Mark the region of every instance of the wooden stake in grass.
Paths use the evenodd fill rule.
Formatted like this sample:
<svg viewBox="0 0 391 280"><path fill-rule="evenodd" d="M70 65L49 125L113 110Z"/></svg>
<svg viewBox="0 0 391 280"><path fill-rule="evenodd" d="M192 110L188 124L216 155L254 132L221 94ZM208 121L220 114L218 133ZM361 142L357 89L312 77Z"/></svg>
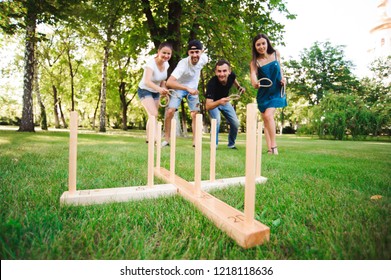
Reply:
<svg viewBox="0 0 391 280"><path fill-rule="evenodd" d="M175 179L175 158L176 140L176 120L174 117L171 121L171 125L170 142L170 177L171 181L174 181Z"/></svg>
<svg viewBox="0 0 391 280"><path fill-rule="evenodd" d="M157 142L156 149L156 168L159 169L160 169L161 157L161 147L160 142L161 144L161 138L162 122L158 122L157 127L156 134L157 132L156 139L156 144Z"/></svg>
<svg viewBox="0 0 391 280"><path fill-rule="evenodd" d="M76 193L76 186L77 164L77 145L78 123L78 114L75 110L70 113L70 133L69 154L69 174L68 189L70 194L72 195Z"/></svg>
<svg viewBox="0 0 391 280"><path fill-rule="evenodd" d="M256 161L256 176L257 178L261 177L261 173L262 155L262 128L263 130L262 123L260 122L258 122L258 127L257 131L258 131L257 137L257 141L256 154L257 154Z"/></svg>
<svg viewBox="0 0 391 280"><path fill-rule="evenodd" d="M216 129L217 121L216 119L212 119L211 121L211 125L210 148L210 181L213 182L215 181L215 175L216 155Z"/></svg>
<svg viewBox="0 0 391 280"><path fill-rule="evenodd" d="M251 225L254 221L255 199L255 182L256 150L256 131L257 109L257 104L247 104L246 129L246 169L245 192L244 211L245 217L245 221L247 225Z"/></svg>
<svg viewBox="0 0 391 280"><path fill-rule="evenodd" d="M201 174L202 154L202 114L197 114L196 117L196 124L195 145L195 170L194 174L195 178L195 188L194 190L196 195L199 195L201 191Z"/></svg>
<svg viewBox="0 0 391 280"><path fill-rule="evenodd" d="M154 181L154 154L155 134L155 125L156 127L155 121L155 117L151 115L148 121L149 122L148 139L148 177L147 175L148 181L148 187L153 187Z"/></svg>

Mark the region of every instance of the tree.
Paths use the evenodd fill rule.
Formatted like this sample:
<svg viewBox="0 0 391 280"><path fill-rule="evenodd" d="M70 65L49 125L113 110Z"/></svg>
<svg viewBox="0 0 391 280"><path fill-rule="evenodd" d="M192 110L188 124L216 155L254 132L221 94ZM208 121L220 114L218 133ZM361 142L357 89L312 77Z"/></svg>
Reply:
<svg viewBox="0 0 391 280"><path fill-rule="evenodd" d="M123 30L120 28L125 24L129 24L126 20L127 17L131 16L137 3L124 0L95 0L91 1L85 0L83 3L83 7L75 18L76 19L73 25L81 34L84 34L89 37L92 42L102 47L103 51L100 94L99 98L100 102L100 125L99 132L106 132L106 118L107 86L109 57L113 49L113 46ZM138 22L137 17L132 17L133 21ZM142 41L140 45L144 45Z"/></svg>
<svg viewBox="0 0 391 280"><path fill-rule="evenodd" d="M136 21L130 16L124 16L121 20L122 24L118 28L117 34L112 45L112 57L110 65L113 71L111 76L113 87L118 89L117 93L119 97L122 122L121 126L123 130L127 130L128 124L128 108L137 95L137 88L143 72L136 66L141 53L148 49L148 41L149 43L147 32L143 30L143 25Z"/></svg>
<svg viewBox="0 0 391 280"><path fill-rule="evenodd" d="M47 119L46 109L42 100L40 91L38 73L38 63L36 59L35 63L35 67L34 72L35 70L34 81L34 86L36 95L40 110L40 117L41 129L44 130L48 130L48 126Z"/></svg>
<svg viewBox="0 0 391 280"><path fill-rule="evenodd" d="M313 46L308 49L304 49L300 56L300 61L290 60L285 63L286 68L286 73L289 83L289 90L303 96L308 100L310 104L318 104L327 92L333 92L337 94L348 94L358 88L358 82L350 70L353 66L352 62L345 59L343 46L332 46L330 42L321 43L315 42Z"/></svg>
<svg viewBox="0 0 391 280"><path fill-rule="evenodd" d="M23 105L22 116L19 131L26 132L34 132L33 103L33 97L32 99L33 90L34 70L35 60L36 30L37 24L45 22L50 23L56 19L64 16L69 12L68 8L73 5L74 1L60 0L42 0L38 1L32 0L24 0L20 1L8 1L0 2L1 19L0 26L5 33L13 34L23 29L25 33L25 54L24 59L25 65L24 72Z"/></svg>
<svg viewBox="0 0 391 280"><path fill-rule="evenodd" d="M373 61L370 66L373 76L372 78L365 78L361 80L361 87L357 94L362 98L372 114L372 118L371 122L370 131L374 136L378 136L384 131L390 128L391 116L391 75L390 77L391 69L391 56L382 58L378 58Z"/></svg>

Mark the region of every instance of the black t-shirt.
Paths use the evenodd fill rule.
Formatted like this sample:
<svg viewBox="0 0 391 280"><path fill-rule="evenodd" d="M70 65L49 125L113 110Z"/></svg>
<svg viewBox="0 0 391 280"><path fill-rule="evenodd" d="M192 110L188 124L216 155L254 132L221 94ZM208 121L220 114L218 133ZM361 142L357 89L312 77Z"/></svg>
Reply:
<svg viewBox="0 0 391 280"><path fill-rule="evenodd" d="M212 78L211 78L207 85L206 96L207 99L213 99L213 101L215 101L228 96L229 94L230 89L234 83L236 76L234 72L231 72L231 74L229 74L228 79L226 85L222 85L218 80L217 75Z"/></svg>

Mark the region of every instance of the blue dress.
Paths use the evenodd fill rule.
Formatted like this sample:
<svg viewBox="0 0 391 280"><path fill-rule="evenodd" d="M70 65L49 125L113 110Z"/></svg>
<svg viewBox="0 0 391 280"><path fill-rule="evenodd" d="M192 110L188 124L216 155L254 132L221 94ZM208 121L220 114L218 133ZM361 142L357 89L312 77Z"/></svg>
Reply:
<svg viewBox="0 0 391 280"><path fill-rule="evenodd" d="M263 114L267 108L281 108L287 106L287 102L285 93L283 91L283 97L281 97L281 87L282 89L281 80L281 71L279 63L276 57L276 52L275 55L275 60L263 66L258 65L257 72L257 76L258 80L265 77L270 79L273 83L271 87L259 87L257 94L257 100L258 108ZM270 84L270 82L263 80L260 85L266 85Z"/></svg>

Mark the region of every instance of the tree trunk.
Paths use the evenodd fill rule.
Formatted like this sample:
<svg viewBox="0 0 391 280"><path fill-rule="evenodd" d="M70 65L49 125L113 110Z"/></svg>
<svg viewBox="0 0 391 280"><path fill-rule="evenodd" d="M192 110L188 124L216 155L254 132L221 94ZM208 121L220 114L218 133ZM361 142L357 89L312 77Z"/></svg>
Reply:
<svg viewBox="0 0 391 280"><path fill-rule="evenodd" d="M46 110L41 98L39 87L38 70L38 64L36 60L35 62L35 66L34 81L34 85L35 91L39 105L40 109L40 117L41 129L44 130L48 130L47 121Z"/></svg>
<svg viewBox="0 0 391 280"><path fill-rule="evenodd" d="M126 131L127 129L127 109L128 105L126 101L126 83L122 81L119 86L119 94L121 103L122 113L122 129Z"/></svg>
<svg viewBox="0 0 391 280"><path fill-rule="evenodd" d="M35 40L36 19L36 15L34 11L33 12L30 7L27 11L27 15L25 20L26 26L25 51L24 61L25 65L24 72L23 107L22 114L21 123L18 131L25 132L34 132L33 104L33 100L32 96L33 92L34 66Z"/></svg>
<svg viewBox="0 0 391 280"><path fill-rule="evenodd" d="M71 81L71 111L74 111L75 109L74 102L75 104L74 97L74 77L75 75L73 69L72 63L71 61L70 50L69 45L67 51L68 64L70 73Z"/></svg>
<svg viewBox="0 0 391 280"><path fill-rule="evenodd" d="M177 64L181 58L182 45L181 42L181 18L183 10L181 4L182 1L173 1L168 4L168 18L169 16L166 34L171 39L169 40L173 46L173 53L172 57L170 61L170 66L168 71L168 75L170 75L177 65Z"/></svg>
<svg viewBox="0 0 391 280"><path fill-rule="evenodd" d="M100 100L101 98L100 117L100 132L106 132L106 103L107 83L107 68L109 53L109 48L110 40L108 39L104 48L104 57L102 69L102 78L101 95Z"/></svg>
<svg viewBox="0 0 391 280"><path fill-rule="evenodd" d="M54 105L53 109L54 113L54 118L55 128L60 128L59 117L58 115L59 111L59 105L58 107L59 102L57 94L57 89L55 85L52 85L53 95Z"/></svg>
<svg viewBox="0 0 391 280"><path fill-rule="evenodd" d="M60 112L61 118L63 125L64 128L67 128L68 127L66 122L65 117L62 110L61 103L61 99L58 103L58 105Z"/></svg>
<svg viewBox="0 0 391 280"><path fill-rule="evenodd" d="M95 129L95 127L97 115L97 110L98 112L101 96L101 90L100 90L98 95L98 99L94 112L92 123L92 129L96 130Z"/></svg>

